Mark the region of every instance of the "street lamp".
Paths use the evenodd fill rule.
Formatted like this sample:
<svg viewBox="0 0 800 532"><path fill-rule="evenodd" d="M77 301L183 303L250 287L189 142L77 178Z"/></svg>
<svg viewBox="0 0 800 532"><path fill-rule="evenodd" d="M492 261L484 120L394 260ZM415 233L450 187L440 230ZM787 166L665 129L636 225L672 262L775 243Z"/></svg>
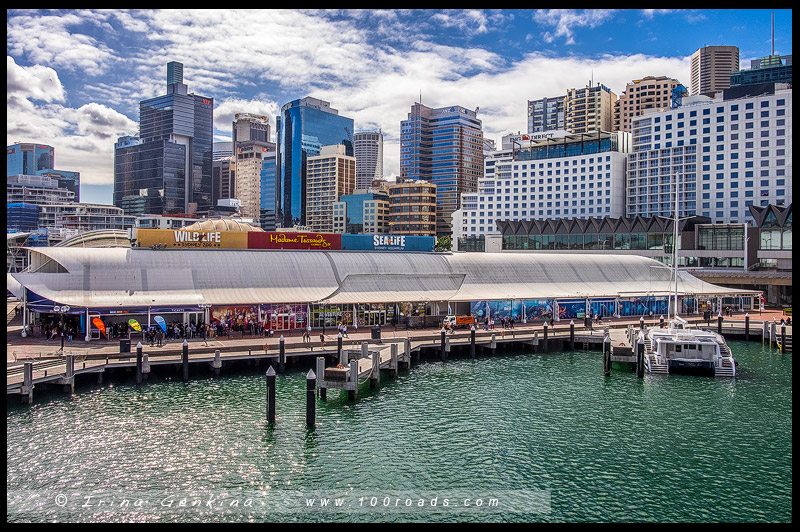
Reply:
<svg viewBox="0 0 800 532"><path fill-rule="evenodd" d="M60 353L63 354L64 348L64 336L65 336L63 315L70 310L70 306L66 305L61 306L57 305L54 307L54 311L60 315L60 327L61 342Z"/></svg>

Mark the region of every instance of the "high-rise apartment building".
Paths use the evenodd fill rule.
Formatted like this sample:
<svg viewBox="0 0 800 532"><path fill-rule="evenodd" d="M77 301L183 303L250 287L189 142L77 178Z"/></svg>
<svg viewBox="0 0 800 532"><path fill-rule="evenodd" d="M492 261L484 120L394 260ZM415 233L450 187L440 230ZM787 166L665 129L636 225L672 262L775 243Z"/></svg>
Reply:
<svg viewBox="0 0 800 532"><path fill-rule="evenodd" d="M354 134L354 154L356 158L356 188L361 189L370 188L374 179L383 179L383 135L381 131L365 131Z"/></svg>
<svg viewBox="0 0 800 532"><path fill-rule="evenodd" d="M115 147L114 204L124 208L123 203L130 208L144 209L144 212L128 213L137 215L205 212L211 207L212 191L213 111L213 98L188 93L188 87L182 81L183 64L172 62L167 65L167 95L140 101L139 137L121 137Z"/></svg>
<svg viewBox="0 0 800 532"><path fill-rule="evenodd" d="M628 160L626 216L673 216L675 208L675 179L679 176L679 216L698 215L708 217L715 223L735 223L754 222L749 207L769 205L788 206L792 201L792 138L791 134L792 106L792 90L775 85L774 91L757 96L727 99L725 95L736 95L736 87L723 91L723 97L691 96L681 107L634 118L632 122L632 151Z"/></svg>
<svg viewBox="0 0 800 532"><path fill-rule="evenodd" d="M262 157L268 153L275 153L275 144L270 141L270 127L267 117L246 113L236 113L232 128L232 140L235 163L235 197L241 201L241 216L256 219L260 219Z"/></svg>
<svg viewBox="0 0 800 532"><path fill-rule="evenodd" d="M389 186L389 219L390 225L389 232L394 235L427 236L437 236L437 185L424 180L406 180Z"/></svg>
<svg viewBox="0 0 800 532"><path fill-rule="evenodd" d="M740 70L739 57L739 49L735 46L707 46L697 49L691 57L690 95L713 95L716 91L721 91L730 87L730 73Z"/></svg>
<svg viewBox="0 0 800 532"><path fill-rule="evenodd" d="M546 97L538 100L528 101L527 109L528 121L528 133L565 129L565 116L564 112L565 98L563 95L555 97Z"/></svg>
<svg viewBox="0 0 800 532"><path fill-rule="evenodd" d="M671 103L672 90L680 85L680 81L664 76L648 76L641 79L635 80L627 84L625 90L616 101L614 107L614 120L613 131L621 131L630 132L631 118L642 115L646 109L670 109Z"/></svg>
<svg viewBox="0 0 800 532"><path fill-rule="evenodd" d="M578 89L569 89L566 94L564 108L565 115L564 128L571 133L590 133L598 131L613 132L614 114L614 104L618 97L607 87L598 83L588 85L584 88Z"/></svg>
<svg viewBox="0 0 800 532"><path fill-rule="evenodd" d="M355 157L347 155L347 148L343 145L321 146L319 155L307 157L306 186L307 205L306 210L306 224L312 231L333 232L333 207L342 195L352 194L355 188L356 162Z"/></svg>
<svg viewBox="0 0 800 532"><path fill-rule="evenodd" d="M453 106L434 109L415 102L407 119L401 122L401 175L398 181L413 180L424 180L436 184L436 220L438 237L451 234L450 220L452 212L458 208L460 194L476 190L478 180L483 174L483 139L482 124L476 112L459 106Z"/></svg>
<svg viewBox="0 0 800 532"><path fill-rule="evenodd" d="M229 199L235 197L235 159L231 156L223 156L212 161L212 205L216 205L220 199Z"/></svg>
<svg viewBox="0 0 800 532"><path fill-rule="evenodd" d="M339 115L337 110L330 107L330 103L311 97L307 97L286 103L281 109L281 114L276 117L277 163L277 196L278 200L277 225L284 228L307 225L306 210L308 204L306 194L306 172L307 158L319 154L322 146L339 144L344 146L346 156L354 157L353 139L354 123L352 119Z"/></svg>

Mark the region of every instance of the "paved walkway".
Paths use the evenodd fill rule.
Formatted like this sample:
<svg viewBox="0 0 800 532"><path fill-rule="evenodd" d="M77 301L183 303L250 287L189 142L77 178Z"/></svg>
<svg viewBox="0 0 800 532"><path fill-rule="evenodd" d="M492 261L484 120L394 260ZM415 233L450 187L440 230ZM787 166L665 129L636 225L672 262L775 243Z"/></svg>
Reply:
<svg viewBox="0 0 800 532"><path fill-rule="evenodd" d="M278 331L273 338L235 334L231 337L211 338L204 342L202 338L188 339L190 353L194 351L212 352L216 349L223 351L246 351L250 349L261 350L266 343L270 352L278 353L279 335L284 334L286 350L303 347L302 328L289 331ZM47 341L44 337L21 337L21 325L7 326L7 362L12 362L17 358L54 355L60 348L60 340ZM110 355L119 354L119 339L86 341L75 339L71 342L65 342L65 354L88 355ZM388 325L381 327L381 339L430 337L439 333L441 328L430 328L406 330L402 325L396 329ZM357 333L348 326L348 336L343 339L344 346L359 345L363 341L371 341L371 327L360 327ZM606 326L625 328L629 324L639 326L639 317L606 318L601 325L594 324L595 331ZM786 317L781 310L765 310L762 314L756 311L750 313L751 321L778 320ZM168 340L164 347L148 347L146 351L154 354L180 351L183 340ZM338 331L334 328L326 328L325 341L326 347L336 346ZM515 324L515 331L542 331L542 321L535 324ZM561 320L555 324L551 331L569 330L570 320ZM312 333L313 347L318 347L321 329L313 329ZM734 313L732 317L725 317L726 321L743 321L746 313ZM136 334L131 337L132 350L135 354L135 344L141 340L141 334ZM702 317L693 315L686 318L690 323L703 322ZM648 326L658 325L659 315L645 321ZM575 319L576 331L583 331L583 319ZM455 332L456 336L469 335L469 329L460 329ZM501 334L503 328L496 328L495 333ZM715 315L710 322L716 324ZM511 331L506 328L506 335Z"/></svg>

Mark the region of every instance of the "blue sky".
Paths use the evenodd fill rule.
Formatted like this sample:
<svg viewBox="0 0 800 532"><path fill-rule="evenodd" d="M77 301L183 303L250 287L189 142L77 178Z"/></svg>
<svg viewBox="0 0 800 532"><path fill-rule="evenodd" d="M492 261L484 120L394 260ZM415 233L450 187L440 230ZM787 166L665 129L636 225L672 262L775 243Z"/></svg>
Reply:
<svg viewBox="0 0 800 532"><path fill-rule="evenodd" d="M385 136L384 169L390 178L399 174L399 126L421 94L424 105L478 107L485 135L498 141L506 133L526 130L526 101L564 94L568 89L585 86L591 78L620 95L628 82L649 75L667 75L689 85L689 57L697 48L708 45L738 45L742 68L771 51L771 13L775 12L775 54L792 54L791 10L240 10L7 10L7 142L40 142L55 146L57 169L81 171L83 202L111 203L113 176L113 144L119 136L138 133L138 101L165 93L167 61L184 63L184 80L191 92L215 98L215 140L229 140L233 115L239 111L269 115L272 126L280 105L310 95L327 101L343 115L354 118L356 130L381 129Z"/></svg>

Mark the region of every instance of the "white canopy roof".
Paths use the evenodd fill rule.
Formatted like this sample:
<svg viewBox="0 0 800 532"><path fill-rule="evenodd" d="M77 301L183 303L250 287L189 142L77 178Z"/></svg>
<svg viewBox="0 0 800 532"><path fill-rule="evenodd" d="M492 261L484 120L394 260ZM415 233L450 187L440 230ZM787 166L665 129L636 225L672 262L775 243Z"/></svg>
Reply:
<svg viewBox="0 0 800 532"><path fill-rule="evenodd" d="M209 304L302 303L369 303L415 301L468 301L512 299L576 298L666 296L674 293L671 270L655 260L629 255L522 253L429 253L275 250L156 250L141 248L51 248L31 248L31 272L9 274L9 290L16 282L42 297L71 306L90 307L134 307ZM704 282L685 272L679 272L679 294L710 295L756 294L757 291L728 288Z"/></svg>

